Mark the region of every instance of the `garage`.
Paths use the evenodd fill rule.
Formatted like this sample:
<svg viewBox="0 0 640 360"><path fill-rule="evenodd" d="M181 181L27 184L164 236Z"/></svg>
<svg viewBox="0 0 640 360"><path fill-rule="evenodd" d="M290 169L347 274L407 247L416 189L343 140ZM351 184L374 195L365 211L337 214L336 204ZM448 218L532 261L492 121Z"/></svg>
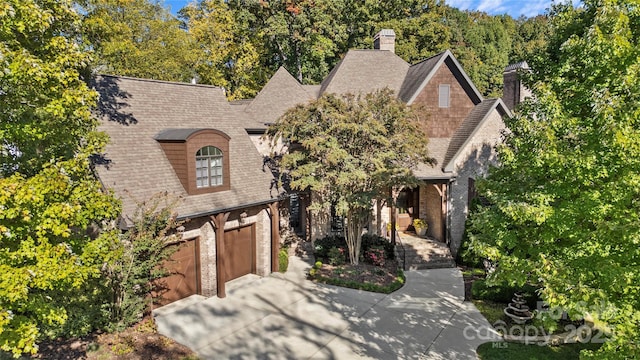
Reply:
<svg viewBox="0 0 640 360"><path fill-rule="evenodd" d="M162 299L158 302L161 306L184 298L199 293L199 287L200 283L199 274L199 239L195 238L171 246L178 247L164 267L172 274L160 280L159 283L164 289L162 295Z"/></svg>
<svg viewBox="0 0 640 360"><path fill-rule="evenodd" d="M225 277L226 281L232 280L247 274L256 273L256 244L255 225L256 224L225 231L224 236L225 260Z"/></svg>

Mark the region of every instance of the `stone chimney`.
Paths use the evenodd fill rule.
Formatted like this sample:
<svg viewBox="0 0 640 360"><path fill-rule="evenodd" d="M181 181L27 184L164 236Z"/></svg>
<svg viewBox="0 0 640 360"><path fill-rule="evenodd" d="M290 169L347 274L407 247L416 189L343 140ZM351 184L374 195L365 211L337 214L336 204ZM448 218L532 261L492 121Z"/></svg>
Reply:
<svg viewBox="0 0 640 360"><path fill-rule="evenodd" d="M374 36L374 49L379 50L383 50L390 51L395 53L395 40L396 36L394 30L390 29L383 29Z"/></svg>
<svg viewBox="0 0 640 360"><path fill-rule="evenodd" d="M502 99L507 107L512 110L526 98L531 96L531 91L522 85L520 78L520 73L531 70L530 69L526 61L523 61L518 63L512 64L506 67L503 73L504 86Z"/></svg>

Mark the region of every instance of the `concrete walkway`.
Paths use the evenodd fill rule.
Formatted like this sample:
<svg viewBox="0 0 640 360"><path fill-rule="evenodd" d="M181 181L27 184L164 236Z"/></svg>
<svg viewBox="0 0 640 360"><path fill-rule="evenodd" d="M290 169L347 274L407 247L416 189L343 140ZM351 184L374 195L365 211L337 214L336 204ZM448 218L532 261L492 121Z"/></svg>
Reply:
<svg viewBox="0 0 640 360"><path fill-rule="evenodd" d="M407 282L403 288L389 295L373 293L313 283L304 278L309 265L297 257L291 257L289 271L285 274L276 274L234 287L229 285L225 299L194 296L153 311L159 332L191 348L203 359L476 359L475 349L480 343L500 339L472 303L463 301L464 295L462 276L458 269L437 269L406 272Z"/></svg>

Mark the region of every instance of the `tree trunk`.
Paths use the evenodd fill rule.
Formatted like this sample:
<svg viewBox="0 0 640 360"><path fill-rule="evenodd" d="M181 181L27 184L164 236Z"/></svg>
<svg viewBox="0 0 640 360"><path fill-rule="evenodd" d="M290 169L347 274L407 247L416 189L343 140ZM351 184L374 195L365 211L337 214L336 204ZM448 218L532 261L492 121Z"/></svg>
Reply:
<svg viewBox="0 0 640 360"><path fill-rule="evenodd" d="M349 209L347 216L347 226L346 239L349 255L349 260L352 265L359 265L359 257L361 246L362 229L365 225L366 215L357 209Z"/></svg>

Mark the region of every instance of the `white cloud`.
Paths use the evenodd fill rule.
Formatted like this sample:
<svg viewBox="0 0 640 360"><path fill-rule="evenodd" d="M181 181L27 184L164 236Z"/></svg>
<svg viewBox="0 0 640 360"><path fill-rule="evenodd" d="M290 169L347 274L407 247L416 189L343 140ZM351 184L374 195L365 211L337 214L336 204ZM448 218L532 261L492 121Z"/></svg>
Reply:
<svg viewBox="0 0 640 360"><path fill-rule="evenodd" d="M477 3L476 8L477 10L486 12L490 14L500 14L509 13L508 1L502 0L481 0Z"/></svg>

